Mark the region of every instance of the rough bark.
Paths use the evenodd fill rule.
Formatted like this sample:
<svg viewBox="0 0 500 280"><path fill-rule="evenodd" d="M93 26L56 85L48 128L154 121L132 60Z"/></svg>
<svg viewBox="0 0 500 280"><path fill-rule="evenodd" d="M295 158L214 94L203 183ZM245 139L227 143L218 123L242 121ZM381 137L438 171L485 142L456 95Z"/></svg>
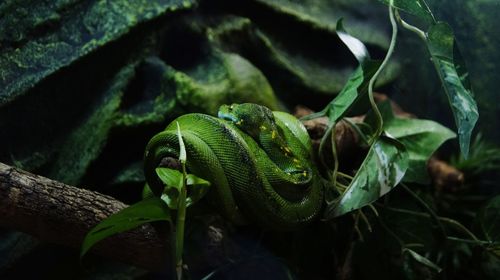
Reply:
<svg viewBox="0 0 500 280"><path fill-rule="evenodd" d="M84 236L89 230L103 219L127 206L127 205L111 197L95 192L66 185L56 181L29 173L0 163L0 227L18 230L37 237L42 240L77 248L81 246ZM105 239L92 249L92 252L143 268L157 271L166 270L170 262L169 256L170 251L167 247L167 237L165 233L161 233L150 225L146 225L137 229Z"/></svg>

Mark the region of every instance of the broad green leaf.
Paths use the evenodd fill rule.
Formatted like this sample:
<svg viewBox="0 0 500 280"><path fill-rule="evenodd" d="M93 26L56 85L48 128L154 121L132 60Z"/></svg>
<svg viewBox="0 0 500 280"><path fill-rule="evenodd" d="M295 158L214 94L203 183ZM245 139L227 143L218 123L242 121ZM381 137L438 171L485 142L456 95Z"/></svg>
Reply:
<svg viewBox="0 0 500 280"><path fill-rule="evenodd" d="M179 171L174 169L168 168L164 168L160 167L155 169L157 175L164 184L165 184L166 188L175 188L179 190L182 186L182 173Z"/></svg>
<svg viewBox="0 0 500 280"><path fill-rule="evenodd" d="M161 198L168 205L170 209L177 209L180 190L182 187L182 173L177 170L166 168L155 168L158 176L166 186L162 195ZM187 179L186 177L188 192L188 196L186 199L186 207L189 207L201 199L208 191L211 184L210 182L198 177L193 174L187 174ZM148 186L145 186L143 193L143 197L147 197L151 192Z"/></svg>
<svg viewBox="0 0 500 280"><path fill-rule="evenodd" d="M393 189L402 179L408 167L408 155L404 146L396 140L382 134L371 147L366 157L346 191L341 196L338 202L330 205L325 212L325 218L328 219L342 215L354 210L359 209L375 201Z"/></svg>
<svg viewBox="0 0 500 280"><path fill-rule="evenodd" d="M143 224L158 221L167 221L171 222L170 212L166 204L160 199L156 197L154 197L144 200L143 200L124 209L119 212L112 215L105 219L91 230L85 237L81 250L80 257L83 257L88 251L88 250L98 242L108 237L137 227Z"/></svg>
<svg viewBox="0 0 500 280"><path fill-rule="evenodd" d="M427 23L430 24L434 22L434 17L431 11L425 1L426 0L394 0L393 6L405 12L416 16L423 20ZM389 6L390 0L378 0Z"/></svg>
<svg viewBox="0 0 500 280"><path fill-rule="evenodd" d="M341 92L322 110L316 113L305 116L300 120L308 120L325 116L327 116L331 123L335 123L345 115L351 107L361 96L365 94L369 81L380 65L380 61L369 60L365 60L351 75Z"/></svg>
<svg viewBox="0 0 500 280"><path fill-rule="evenodd" d="M406 253L410 255L413 259L422 264L434 270L439 273L440 272L443 270L437 265L428 259L414 251L408 248L404 248L406 249L403 249L403 254Z"/></svg>
<svg viewBox="0 0 500 280"><path fill-rule="evenodd" d="M428 48L450 103L458 130L458 134L461 151L465 158L468 157L471 134L479 116L477 105L473 98L473 94L470 88L468 88L467 73L461 60L459 53L458 48L454 47L454 36L452 30L449 25L443 22L438 22L430 27L427 33L427 40ZM457 58L458 64L454 59L454 53Z"/></svg>
<svg viewBox="0 0 500 280"><path fill-rule="evenodd" d="M348 34L343 25L343 19L340 19L337 23L336 30L337 34L342 41L356 58L360 64L364 61L371 58L366 47L360 40Z"/></svg>
<svg viewBox="0 0 500 280"><path fill-rule="evenodd" d="M156 168L156 172L161 181L164 183L165 187L161 196L161 199L167 204L170 209L177 209L178 205L180 192L183 185L183 176L181 172L177 170L168 168Z"/></svg>
<svg viewBox="0 0 500 280"><path fill-rule="evenodd" d="M399 118L395 117L389 102L385 102L379 105L384 120L384 131L385 131L404 145L408 153L409 160L408 169L404 177L403 181L408 182L415 182L424 184L429 182L427 168L427 162L431 155L447 140L456 137L455 133L449 129L433 121L420 119Z"/></svg>

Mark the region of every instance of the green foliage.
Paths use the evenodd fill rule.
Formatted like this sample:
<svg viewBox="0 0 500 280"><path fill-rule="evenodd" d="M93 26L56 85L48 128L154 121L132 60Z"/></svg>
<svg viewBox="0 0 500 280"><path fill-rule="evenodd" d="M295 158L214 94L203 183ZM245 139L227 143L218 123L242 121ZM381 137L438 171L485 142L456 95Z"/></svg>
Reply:
<svg viewBox="0 0 500 280"><path fill-rule="evenodd" d="M487 241L491 242L491 245L488 249L498 257L500 257L500 196L496 196L489 201L478 214L477 221L481 229L481 233Z"/></svg>
<svg viewBox="0 0 500 280"><path fill-rule="evenodd" d="M180 171L167 168L157 168L156 171L158 176L162 181L165 185L164 192L160 198L166 202L170 209L177 209L179 202L179 196L182 186L183 175ZM186 199L186 208L192 205L202 198L208 191L211 184L207 181L196 176L192 174L187 174L186 179L186 185L189 191L188 195ZM149 187L145 187L146 190L149 190ZM142 196L149 196L147 194Z"/></svg>
<svg viewBox="0 0 500 280"><path fill-rule="evenodd" d="M359 65L349 78L345 86L340 92L325 108L320 111L303 117L302 120L308 120L324 116L328 117L331 123L335 123L343 117L357 100L365 93L370 79L376 71L380 65L380 61L374 61L368 60Z"/></svg>
<svg viewBox="0 0 500 280"><path fill-rule="evenodd" d="M450 161L451 164L460 170L464 171L468 177L473 178L478 178L482 174L489 172L495 172L500 170L500 147L497 146L484 140L482 134L479 133L475 138L471 146L471 151L468 158L466 158L462 155L456 155L451 158Z"/></svg>
<svg viewBox="0 0 500 280"><path fill-rule="evenodd" d="M445 90L448 96L449 102L455 117L455 121L458 128L458 133L461 151L467 158L469 151L469 145L472 131L475 125L479 115L477 105L473 98L472 92L466 81L468 74L463 65L459 66L456 59L458 48L454 44L454 37L451 28L446 23L438 22L429 28L427 35L427 41L429 50Z"/></svg>
<svg viewBox="0 0 500 280"><path fill-rule="evenodd" d="M408 167L408 156L405 147L396 140L389 137L376 134L368 154L348 186L339 199L333 202L327 201L328 205L324 215L327 220L347 213L372 203L395 187L403 177ZM360 95L359 89L363 86L361 93L367 92L374 111L381 116L373 101L373 95L372 88L378 76L387 63L393 50L395 42L396 29L393 22L393 36L387 56L381 64L370 60L367 49L362 42L346 33L340 20L337 25L340 38L358 60L360 64L357 71L353 74L344 88L334 100L324 109L320 112L312 115L307 118L314 118L327 115L329 119L329 129L333 128L335 124L348 110ZM327 131L321 142L319 153L323 153L322 146L329 134ZM336 185L336 168L333 172L332 180ZM377 125L377 131L381 133L382 123ZM361 71L368 67L370 71ZM334 158L336 152L333 147Z"/></svg>
<svg viewBox="0 0 500 280"><path fill-rule="evenodd" d="M132 205L112 215L105 219L87 233L82 244L80 255L81 258L87 253L90 248L100 241L115 234L130 230L144 224L159 221L166 221L171 222L170 210L162 200L156 197L152 197Z"/></svg>
<svg viewBox="0 0 500 280"><path fill-rule="evenodd" d="M325 210L325 218L330 219L344 214L360 208L374 202L387 193L401 181L408 167L408 155L405 147L395 139L385 136L381 136L373 144L351 183L341 196L338 202L331 205Z"/></svg>
<svg viewBox="0 0 500 280"><path fill-rule="evenodd" d="M405 254L405 253L412 257L413 259L422 264L434 270L439 273L440 271L441 273L442 269L434 263L430 261L430 260L419 254L413 250L407 248L403 249L403 254Z"/></svg>
<svg viewBox="0 0 500 280"><path fill-rule="evenodd" d="M396 117L393 112L389 102L385 102L378 105L383 117L384 122L383 126L385 132L395 138L405 146L409 157L408 168L403 180L405 182L412 182L424 184L429 183L429 179L427 169L427 162L431 155L447 140L455 137L455 133L443 126L433 121L420 119L400 118ZM364 121L370 123L371 115L369 114Z"/></svg>
<svg viewBox="0 0 500 280"><path fill-rule="evenodd" d="M431 57L442 84L455 118L455 122L458 129L458 135L461 151L465 158L468 156L470 142L472 131L479 117L477 105L473 98L473 94L468 81L468 73L459 50L455 43L455 38L452 30L447 23L436 21L425 0L400 0L395 2L395 6L426 21L429 26L426 33L398 18L402 26L414 32L418 35L425 41ZM383 0L387 5L390 1Z"/></svg>
<svg viewBox="0 0 500 280"><path fill-rule="evenodd" d="M434 17L425 0L394 0L393 5L397 8L408 13L416 16L423 20L429 24L435 21ZM389 6L390 0L378 0Z"/></svg>
<svg viewBox="0 0 500 280"><path fill-rule="evenodd" d="M357 100L366 93L369 81L380 66L381 62L372 60L365 45L358 39L348 34L343 25L343 19L340 19L337 23L337 32L338 36L359 62L359 66L355 70L350 76L342 89L338 94L325 108L320 111L303 117L302 120L309 120L325 116L329 117L330 126L338 122L348 111Z"/></svg>

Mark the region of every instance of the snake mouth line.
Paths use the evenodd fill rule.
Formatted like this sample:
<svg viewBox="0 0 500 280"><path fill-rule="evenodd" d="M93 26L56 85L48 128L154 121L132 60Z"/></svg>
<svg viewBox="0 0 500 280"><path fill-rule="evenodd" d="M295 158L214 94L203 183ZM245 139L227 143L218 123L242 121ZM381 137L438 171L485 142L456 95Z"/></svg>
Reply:
<svg viewBox="0 0 500 280"><path fill-rule="evenodd" d="M237 122L238 120L234 115L222 112L219 111L218 114L218 118L232 122Z"/></svg>

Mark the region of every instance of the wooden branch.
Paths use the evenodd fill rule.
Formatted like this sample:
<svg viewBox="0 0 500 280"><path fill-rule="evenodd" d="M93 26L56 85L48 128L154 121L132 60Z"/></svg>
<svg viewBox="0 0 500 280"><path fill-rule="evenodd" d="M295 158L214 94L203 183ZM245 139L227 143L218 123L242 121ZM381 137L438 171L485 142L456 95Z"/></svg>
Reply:
<svg viewBox="0 0 500 280"><path fill-rule="evenodd" d="M91 191L70 186L5 165L0 162L0 226L24 232L37 237L42 240L77 248L81 246L84 236L89 230L103 219L128 206L113 198ZM105 239L92 249L92 252L120 261L150 270L159 271L169 270L170 260L170 250L167 246L169 242L165 233L161 233L150 225L146 225L137 229Z"/></svg>

